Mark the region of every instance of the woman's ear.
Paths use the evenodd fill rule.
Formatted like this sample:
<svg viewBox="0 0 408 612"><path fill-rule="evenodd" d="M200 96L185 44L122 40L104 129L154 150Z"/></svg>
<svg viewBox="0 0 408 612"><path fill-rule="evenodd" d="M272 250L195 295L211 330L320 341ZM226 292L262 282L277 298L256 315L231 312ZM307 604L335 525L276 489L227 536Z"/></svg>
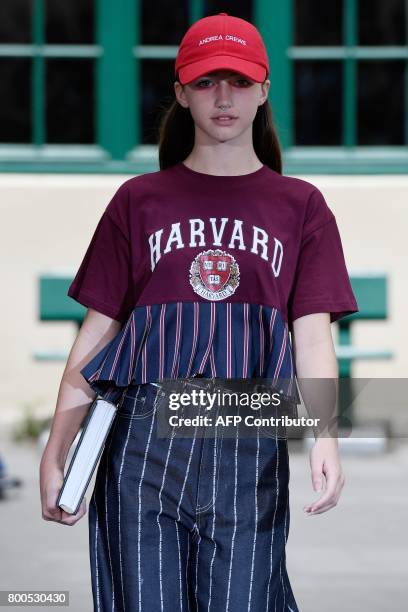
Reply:
<svg viewBox="0 0 408 612"><path fill-rule="evenodd" d="M184 85L182 85L179 81L175 81L174 84L175 96L180 105L185 108L188 108L188 103L185 94L185 90Z"/></svg>
<svg viewBox="0 0 408 612"><path fill-rule="evenodd" d="M267 99L270 86L270 81L269 79L265 79L263 83L261 83L261 87L263 98L261 103L259 104L262 105Z"/></svg>

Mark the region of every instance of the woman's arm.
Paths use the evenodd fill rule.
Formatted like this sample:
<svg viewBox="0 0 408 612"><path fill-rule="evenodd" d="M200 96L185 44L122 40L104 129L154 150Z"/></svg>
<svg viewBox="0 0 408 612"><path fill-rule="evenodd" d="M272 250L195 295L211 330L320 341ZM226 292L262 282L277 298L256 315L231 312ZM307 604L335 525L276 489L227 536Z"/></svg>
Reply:
<svg viewBox="0 0 408 612"><path fill-rule="evenodd" d="M341 467L338 446L337 429L327 427L330 420L337 416L338 366L331 332L330 317L329 313L317 313L300 317L294 320L292 339L297 374L300 390L311 418L320 418L319 432L315 434L316 440L310 452L311 477L315 491L323 490L321 497L315 502L303 508L308 514L318 514L328 510L336 505L345 482L345 478ZM319 379L314 381L310 379Z"/></svg>
<svg viewBox="0 0 408 612"><path fill-rule="evenodd" d="M56 506L56 500L63 481L64 468L69 450L80 428L95 394L80 372L85 363L91 360L120 330L121 323L90 308L87 312L84 321L70 351L60 384L49 438L40 463L40 484L42 507L42 515L45 520L52 520L72 525L86 512L84 502L76 515L69 515Z"/></svg>

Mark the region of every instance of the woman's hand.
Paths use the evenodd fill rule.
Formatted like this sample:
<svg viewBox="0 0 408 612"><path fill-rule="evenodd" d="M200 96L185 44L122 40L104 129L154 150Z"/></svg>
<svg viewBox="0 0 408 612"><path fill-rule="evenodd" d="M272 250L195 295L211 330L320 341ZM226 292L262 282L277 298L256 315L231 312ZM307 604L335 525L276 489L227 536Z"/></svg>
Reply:
<svg viewBox="0 0 408 612"><path fill-rule="evenodd" d="M42 519L49 521L53 521L72 526L86 513L86 499L83 500L78 511L74 516L57 507L56 501L63 483L64 467L68 452L83 424L95 395L82 375L81 370L84 364L91 359L109 342L115 337L121 327L121 323L93 309L89 308L73 345L70 351L58 393L57 404L51 425L51 431L41 459L40 468L40 492L42 508Z"/></svg>
<svg viewBox="0 0 408 612"><path fill-rule="evenodd" d="M316 440L310 452L309 460L310 459L312 483L315 491L323 491L321 497L310 505L304 506L304 510L308 515L319 514L324 512L336 506L345 482L345 477L342 471L338 449L338 439L327 437L328 438L321 437Z"/></svg>
<svg viewBox="0 0 408 612"><path fill-rule="evenodd" d="M43 455L40 466L40 486L42 510L42 519L49 521L53 521L70 526L74 525L86 512L86 499L83 500L77 513L72 515L66 512L57 506L56 502L58 495L63 483L63 468L54 460L50 459Z"/></svg>

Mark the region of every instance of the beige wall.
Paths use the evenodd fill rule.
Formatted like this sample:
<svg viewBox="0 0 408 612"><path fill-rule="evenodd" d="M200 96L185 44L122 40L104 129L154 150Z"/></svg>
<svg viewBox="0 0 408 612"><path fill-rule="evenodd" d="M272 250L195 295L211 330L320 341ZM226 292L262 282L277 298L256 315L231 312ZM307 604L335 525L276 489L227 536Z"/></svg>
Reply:
<svg viewBox="0 0 408 612"><path fill-rule="evenodd" d="M64 363L35 362L30 355L36 349L61 349L70 347L75 337L75 325L68 323L47 323L37 321L37 279L41 271L58 268L77 269L98 220L115 190L129 175L87 175L1 174L0 179L0 200L2 224L1 257L2 296L1 305L1 401L0 420L17 415L26 402L31 404L38 414L49 414L53 411ZM360 322L354 327L354 343L366 347L391 348L396 354L392 361L368 361L355 364L354 377L405 377L408 370L407 327L408 299L407 278L408 176L301 176L319 187L337 218L349 271L370 270L385 270L389 275L389 301L390 317L387 322L374 323ZM336 327L333 323L332 330L336 339Z"/></svg>

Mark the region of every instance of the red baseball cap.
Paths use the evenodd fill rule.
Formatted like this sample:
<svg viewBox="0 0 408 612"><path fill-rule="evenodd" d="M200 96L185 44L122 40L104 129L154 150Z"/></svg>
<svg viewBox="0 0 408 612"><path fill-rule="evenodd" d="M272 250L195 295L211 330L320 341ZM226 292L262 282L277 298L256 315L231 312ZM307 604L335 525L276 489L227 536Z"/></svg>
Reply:
<svg viewBox="0 0 408 612"><path fill-rule="evenodd" d="M257 82L263 82L269 74L269 65L267 53L261 35L255 26L246 20L222 12L215 15L205 17L195 22L187 31L181 41L175 63L175 78L183 85L209 72L220 69L230 69L240 73Z"/></svg>

